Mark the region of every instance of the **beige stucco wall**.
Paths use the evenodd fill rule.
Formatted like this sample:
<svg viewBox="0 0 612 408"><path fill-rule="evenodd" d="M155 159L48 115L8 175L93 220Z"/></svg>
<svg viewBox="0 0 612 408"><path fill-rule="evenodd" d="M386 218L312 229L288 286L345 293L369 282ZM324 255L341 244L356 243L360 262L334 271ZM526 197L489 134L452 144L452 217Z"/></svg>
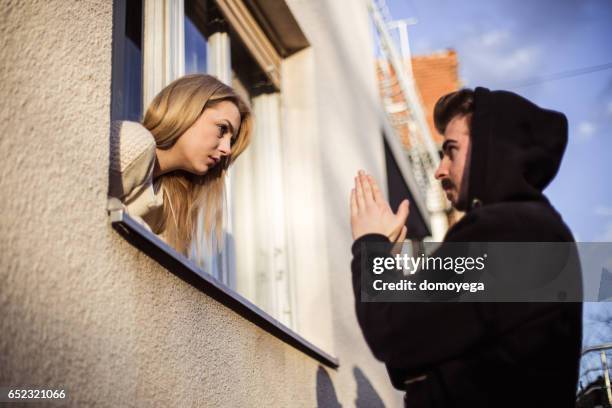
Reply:
<svg viewBox="0 0 612 408"><path fill-rule="evenodd" d="M322 230L317 242L324 242L326 248L311 250L311 259L319 255L324 256L328 275L332 334L334 349L342 364L334 379L335 387L343 392L340 399L345 406L366 406L378 406L381 402L388 406L402 406L401 395L391 387L385 366L373 358L364 341L355 316L349 266L351 258L350 247L352 242L349 222L348 199L357 169L365 169L382 182L385 178L384 154L379 113L381 106L376 80L372 39L365 1L286 0L311 45L310 55L302 57L301 63L282 72L289 83L292 77L292 69L299 70L305 65L304 59L312 57L313 73L299 72L308 78L312 75L313 81L296 81L284 88L301 88L300 100L306 105L310 91L314 96L315 102L313 118L318 126L314 128L307 119L300 122L301 134L295 138L303 141L299 150L307 162L313 160L309 154L314 145L318 151L318 171L304 171L306 177L316 177L323 203L319 204L314 193L307 202L312 206L320 205L319 213ZM299 290L306 291L312 276L297 276ZM306 336L317 342L317 336L306 330L304 322L309 319L301 317L300 321ZM314 301L309 309L315 310L311 322L316 321L322 311L317 311L317 305ZM298 314L309 313L301 309L298 302ZM384 181L380 188L387 190ZM306 180L299 183L302 187Z"/></svg>
<svg viewBox="0 0 612 408"><path fill-rule="evenodd" d="M339 371L322 368L317 362L265 332L171 274L123 240L107 223L106 205L111 76L112 8L111 1L2 1L0 17L0 131L0 185L2 192L0 199L0 386L32 386L66 388L71 406L198 406L209 407L288 406L400 406L400 394L391 389L383 366L372 358L360 335L352 309L348 263L346 204L344 195L355 167L369 164L378 176L382 170L382 147L365 140L378 126L367 116L375 89L372 82L360 91L344 89L354 80L362 81L371 68L365 65L343 79L344 72L358 62L358 44L338 52L338 47L353 43L348 31L331 27L340 21L339 2L289 1L315 49L323 100L333 92L337 100L320 104L319 127L339 121L329 107L356 102L355 109L344 105L339 126L350 126L322 157L331 178L321 191L330 195L329 209L324 215L330 246L330 281L332 285L332 325L335 351L342 362ZM351 165L330 172L334 151L345 146L353 134L355 147L349 147ZM349 10L363 19L365 10L360 4ZM325 46L324 35L338 37Z"/></svg>

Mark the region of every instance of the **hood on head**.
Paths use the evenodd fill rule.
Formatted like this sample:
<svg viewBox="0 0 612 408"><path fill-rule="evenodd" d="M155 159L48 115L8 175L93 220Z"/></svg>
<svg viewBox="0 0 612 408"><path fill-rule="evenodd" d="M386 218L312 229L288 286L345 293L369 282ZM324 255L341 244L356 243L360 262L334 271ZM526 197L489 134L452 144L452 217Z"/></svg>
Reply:
<svg viewBox="0 0 612 408"><path fill-rule="evenodd" d="M566 117L561 113L541 108L519 95L506 91L491 91L485 88L477 87L474 96L474 111L471 122L471 149L468 188L468 208L476 206L508 201L546 200L542 192L557 174L567 143L568 126Z"/></svg>

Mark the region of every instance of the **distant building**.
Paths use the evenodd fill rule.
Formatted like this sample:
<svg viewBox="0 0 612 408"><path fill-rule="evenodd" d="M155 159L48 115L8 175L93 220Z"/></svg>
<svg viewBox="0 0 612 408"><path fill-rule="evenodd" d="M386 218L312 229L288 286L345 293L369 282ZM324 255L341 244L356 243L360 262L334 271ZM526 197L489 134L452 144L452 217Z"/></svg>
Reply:
<svg viewBox="0 0 612 408"><path fill-rule="evenodd" d="M457 54L454 50L447 50L428 55L416 56L411 59L411 69L426 117L430 133L439 150L443 139L436 130L433 121L433 110L436 102L441 96L459 89L461 85L459 78L458 69L459 64ZM392 118L391 122L405 149L409 152L412 147L409 114L404 108L406 101L392 66L386 66L387 61L378 61L377 70L379 82L379 89L383 98L390 99L391 104L387 103L387 110ZM449 226L460 218L460 213L451 208L445 197L441 197L445 204Z"/></svg>

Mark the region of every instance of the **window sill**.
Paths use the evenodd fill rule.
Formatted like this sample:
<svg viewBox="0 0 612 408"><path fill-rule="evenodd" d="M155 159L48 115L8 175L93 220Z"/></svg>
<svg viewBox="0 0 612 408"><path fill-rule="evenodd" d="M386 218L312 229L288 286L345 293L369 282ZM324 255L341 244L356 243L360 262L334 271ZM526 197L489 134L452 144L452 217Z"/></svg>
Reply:
<svg viewBox="0 0 612 408"><path fill-rule="evenodd" d="M175 275L204 293L232 310L277 338L299 350L328 367L336 368L340 365L338 359L326 353L306 340L298 334L281 323L239 294L203 271L191 261L177 252L158 237L146 229L135 220L122 210L114 210L109 213L112 227L131 244L159 263Z"/></svg>

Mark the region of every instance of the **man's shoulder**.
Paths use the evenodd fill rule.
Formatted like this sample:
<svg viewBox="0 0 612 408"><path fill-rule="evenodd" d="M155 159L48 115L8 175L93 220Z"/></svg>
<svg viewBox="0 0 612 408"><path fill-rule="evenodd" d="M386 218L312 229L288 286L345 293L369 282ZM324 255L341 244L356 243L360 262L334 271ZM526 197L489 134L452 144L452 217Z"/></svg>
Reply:
<svg viewBox="0 0 612 408"><path fill-rule="evenodd" d="M557 211L546 201L514 201L493 204L480 207L469 212L456 224L448 232L445 241L494 241L506 242L515 241L519 242L530 241L536 242L557 241L573 241L572 234Z"/></svg>

